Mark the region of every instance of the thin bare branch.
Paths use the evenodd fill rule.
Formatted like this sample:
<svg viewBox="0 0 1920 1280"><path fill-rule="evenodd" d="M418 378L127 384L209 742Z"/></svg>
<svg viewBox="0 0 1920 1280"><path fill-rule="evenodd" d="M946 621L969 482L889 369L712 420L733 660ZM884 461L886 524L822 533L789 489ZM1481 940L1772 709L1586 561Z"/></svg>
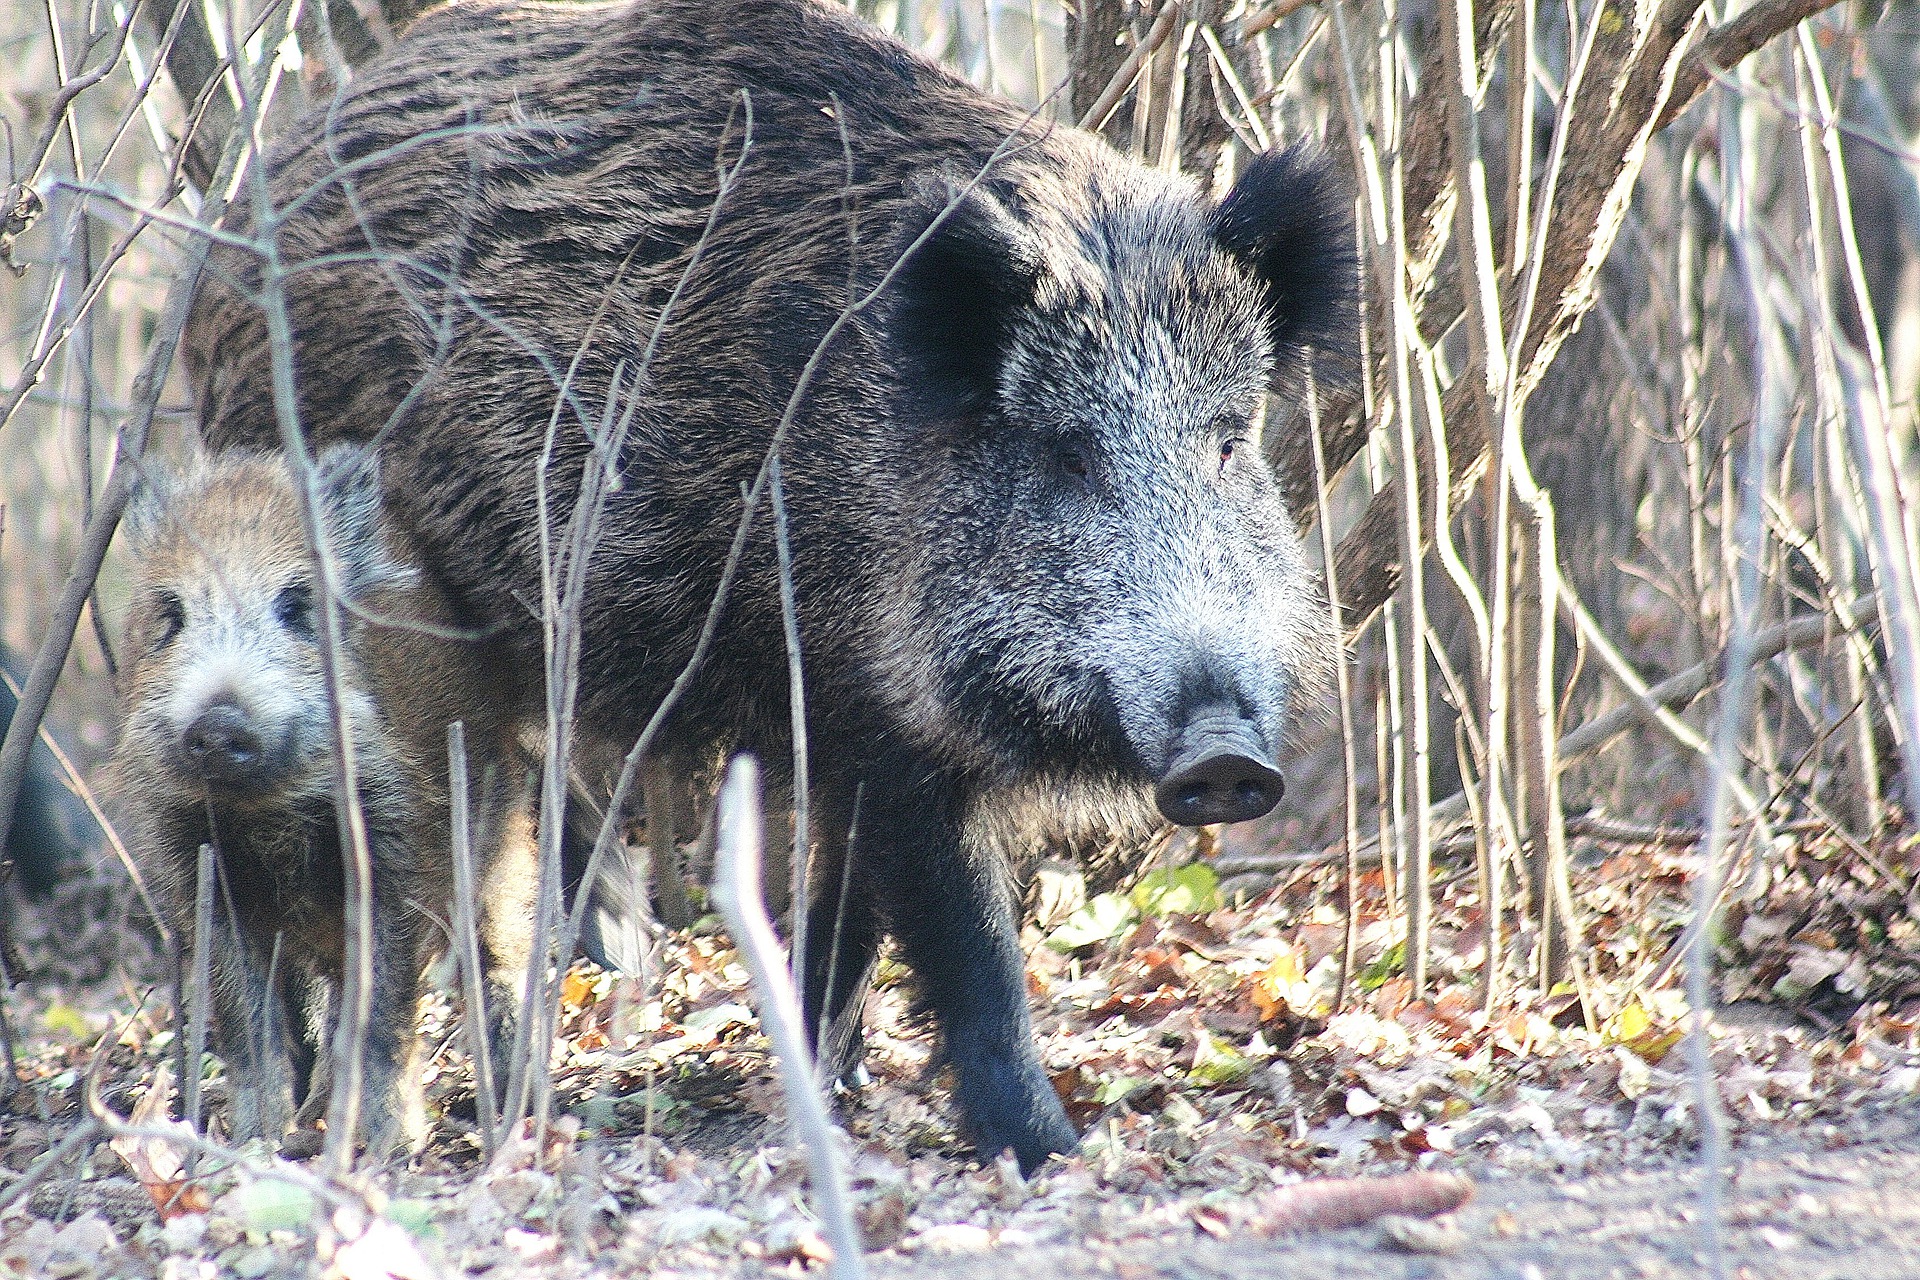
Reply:
<svg viewBox="0 0 1920 1280"><path fill-rule="evenodd" d="M761 894L762 817L759 768L751 756L738 756L731 762L719 796L718 847L714 899L744 958L756 990L762 1027L773 1043L793 1131L808 1159L816 1202L834 1253L830 1271L835 1280L863 1280L867 1275L858 1228L853 1219L846 1175L833 1129L815 1080L798 998L781 955Z"/></svg>
<svg viewBox="0 0 1920 1280"><path fill-rule="evenodd" d="M1841 0L1760 0L1702 37L1677 70L1672 90L1656 121L1655 130L1665 129L1685 110L1711 82L1714 71L1733 67L1777 37L1807 19L1836 6Z"/></svg>

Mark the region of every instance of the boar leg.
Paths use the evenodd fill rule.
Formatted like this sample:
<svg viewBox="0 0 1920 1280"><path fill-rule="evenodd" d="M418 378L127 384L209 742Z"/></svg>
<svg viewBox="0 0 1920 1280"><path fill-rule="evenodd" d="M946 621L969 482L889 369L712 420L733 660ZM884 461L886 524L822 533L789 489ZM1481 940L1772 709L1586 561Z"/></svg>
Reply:
<svg viewBox="0 0 1920 1280"><path fill-rule="evenodd" d="M239 1143L264 1136L278 1143L293 1119L297 1072L291 1040L292 1028L285 973L286 955L279 955L277 969L272 934L265 937L236 923L224 911L216 910L209 960L209 1019L214 1047L226 1065L233 1093L229 1122L231 1137Z"/></svg>
<svg viewBox="0 0 1920 1280"><path fill-rule="evenodd" d="M305 1090L297 1094L301 1100L294 1122L302 1128L312 1128L325 1116L331 1092L331 1061L327 1039L331 1029L335 982L323 974L295 972L291 976L291 1002L299 1032L295 1039L296 1073L301 1070L301 1058L305 1061L304 1076L296 1074L296 1085L304 1078Z"/></svg>
<svg viewBox="0 0 1920 1280"><path fill-rule="evenodd" d="M1053 1154L1074 1151L1079 1140L1039 1059L1033 1038L1015 898L1005 869L996 861L967 852L961 838L963 808L952 787L924 770L888 770L888 777L922 781L884 790L869 786L861 820L859 860L873 875L890 931L922 984L923 998L940 1023L946 1057L954 1071L960 1108L984 1157L1012 1149L1023 1172L1031 1172Z"/></svg>
<svg viewBox="0 0 1920 1280"><path fill-rule="evenodd" d="M490 851L482 881L479 907L490 1075L497 1099L502 1099L514 1071L513 1055L520 1003L524 997L538 910L538 836L526 805L509 806L514 794L503 789L490 829L501 834L495 847ZM576 839L571 812L562 840ZM585 853L577 857L584 866Z"/></svg>
<svg viewBox="0 0 1920 1280"><path fill-rule="evenodd" d="M849 865L846 846L850 814L838 808L822 815L813 853L805 928L804 1020L821 1080L858 1084L865 1050L863 1023L865 999L877 964L880 924L868 886L857 865Z"/></svg>
<svg viewBox="0 0 1920 1280"><path fill-rule="evenodd" d="M373 934L372 977L365 1042L355 1048L362 1054L361 1130L369 1155L376 1160L424 1145L426 1130L417 1030L418 1004L426 921L410 892L417 878L416 851L373 818L376 804L367 800L369 849L372 865L372 912ZM336 1024L344 1002L344 984L333 1002ZM335 1063L334 1080L341 1078Z"/></svg>

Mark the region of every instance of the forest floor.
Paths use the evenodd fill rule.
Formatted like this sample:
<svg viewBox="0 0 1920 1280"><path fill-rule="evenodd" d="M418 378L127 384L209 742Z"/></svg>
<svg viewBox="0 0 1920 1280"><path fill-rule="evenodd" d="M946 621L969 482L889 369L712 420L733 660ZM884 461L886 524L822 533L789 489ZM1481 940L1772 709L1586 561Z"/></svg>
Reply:
<svg viewBox="0 0 1920 1280"><path fill-rule="evenodd" d="M1080 1154L1023 1181L1008 1166L978 1164L953 1128L946 1089L893 966L884 965L870 1013L872 1085L842 1100L854 1197L873 1275L1123 1277L1680 1277L1920 1277L1920 950L1906 889L1920 860L1911 843L1872 851L1788 851L1736 884L1720 931L1708 1078L1728 1142L1715 1208L1701 1172L1699 1091L1669 953L1685 918L1691 851L1657 842L1609 847L1588 841L1577 852L1588 996L1503 991L1488 1014L1477 981L1487 928L1470 868L1441 877L1430 1000L1411 999L1401 925L1377 869L1363 877L1352 979L1336 1004L1344 931L1334 868L1237 854L1143 877L1128 891L1085 897L1074 876L1041 876L1029 982L1043 1057L1086 1140ZM188 1146L162 1106L173 1039L154 960L124 893L105 877L77 879L8 920L24 979L7 996L20 1082L0 1114L0 1277L516 1276L824 1274L822 1243L744 971L723 934L701 928L671 937L649 985L577 966L565 986L552 1127L479 1150L471 1076L447 1002L427 1002L434 1140L412 1163L329 1185L299 1147L206 1154L190 1182L177 1167ZM1452 1185L1469 1178L1473 1199L1440 1218L1387 1215L1412 1188ZM1382 1179L1333 1187L1333 1217L1289 1218L1289 1188L1332 1179ZM226 1087L217 1073L206 1093L218 1120Z"/></svg>

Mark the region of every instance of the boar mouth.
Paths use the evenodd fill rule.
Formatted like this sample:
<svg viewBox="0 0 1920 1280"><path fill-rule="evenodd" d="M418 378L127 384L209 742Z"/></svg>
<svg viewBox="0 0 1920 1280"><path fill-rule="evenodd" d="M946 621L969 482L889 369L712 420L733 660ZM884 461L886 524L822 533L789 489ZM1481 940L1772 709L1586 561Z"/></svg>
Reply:
<svg viewBox="0 0 1920 1280"><path fill-rule="evenodd" d="M1284 793L1284 780L1270 758L1256 726L1229 711L1195 717L1183 728L1173 744L1167 768L1155 787L1155 802L1163 817L1177 825L1192 826L1246 821L1263 816L1276 806Z"/></svg>

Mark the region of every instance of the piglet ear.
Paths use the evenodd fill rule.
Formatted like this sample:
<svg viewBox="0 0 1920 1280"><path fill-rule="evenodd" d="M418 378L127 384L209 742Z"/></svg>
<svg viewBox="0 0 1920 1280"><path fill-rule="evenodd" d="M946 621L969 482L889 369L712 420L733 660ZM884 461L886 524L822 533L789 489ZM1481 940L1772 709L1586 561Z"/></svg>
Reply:
<svg viewBox="0 0 1920 1280"><path fill-rule="evenodd" d="M317 488L333 554L339 559L344 587L352 595L393 580L401 573L389 558L382 537L382 496L378 458L372 450L336 443L323 450L315 459Z"/></svg>
<svg viewBox="0 0 1920 1280"><path fill-rule="evenodd" d="M1045 265L1034 236L992 195L979 187L960 189L942 184L924 196L908 216L900 245L907 255L893 285L887 326L902 390L918 413L937 421L968 417L990 406L1018 312L1030 303Z"/></svg>
<svg viewBox="0 0 1920 1280"><path fill-rule="evenodd" d="M123 460L117 464L137 468L123 519L123 528L135 546L140 547L150 542L164 522L173 497L186 486L186 474L171 470L155 458L143 458L138 462Z"/></svg>
<svg viewBox="0 0 1920 1280"><path fill-rule="evenodd" d="M1265 153L1254 158L1212 214L1212 233L1220 247L1244 264L1265 286L1264 299L1280 379L1292 379L1311 353L1317 377L1336 382L1350 378L1357 367L1358 308L1357 261L1349 196L1326 156L1307 144Z"/></svg>

